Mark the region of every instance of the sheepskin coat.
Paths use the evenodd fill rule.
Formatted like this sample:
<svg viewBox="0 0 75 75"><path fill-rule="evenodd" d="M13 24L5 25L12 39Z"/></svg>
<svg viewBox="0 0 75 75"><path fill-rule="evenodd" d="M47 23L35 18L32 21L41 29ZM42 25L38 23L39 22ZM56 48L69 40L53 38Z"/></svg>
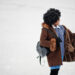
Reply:
<svg viewBox="0 0 75 75"><path fill-rule="evenodd" d="M64 25L63 25L65 29L66 33L64 35L64 49L65 47L64 60L62 61L66 62L70 62L75 61L75 33L73 33ZM42 23L42 26L40 38L40 45L46 47L50 50L50 44L51 44L50 40L55 37L51 36L53 35L51 34L45 30L43 29L45 28L49 29L53 32L54 32L57 37L56 30L55 32L54 28L51 27L45 23ZM51 66L62 65L63 63L62 64L61 51L60 46L56 47L56 50L53 52L50 51L50 52L47 56L48 65ZM57 44L56 41L55 43Z"/></svg>

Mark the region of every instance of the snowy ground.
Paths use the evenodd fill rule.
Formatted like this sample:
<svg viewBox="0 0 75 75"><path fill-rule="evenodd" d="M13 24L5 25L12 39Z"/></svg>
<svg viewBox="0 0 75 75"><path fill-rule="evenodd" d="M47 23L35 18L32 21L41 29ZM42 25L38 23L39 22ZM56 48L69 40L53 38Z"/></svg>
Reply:
<svg viewBox="0 0 75 75"><path fill-rule="evenodd" d="M42 17L44 12L51 7L54 7L60 9L62 13L61 24L65 24L72 32L75 32L75 14L75 1L73 0L41 0L0 0L0 75L49 75L50 69L47 64L47 61L45 57L43 60L44 61L45 59L45 64L44 66L40 66L40 65L37 58L36 60L37 55L38 55L36 51L36 44L39 39L41 30ZM59 75L74 75L75 71L75 62L71 62L73 63L64 63L64 64L61 68Z"/></svg>

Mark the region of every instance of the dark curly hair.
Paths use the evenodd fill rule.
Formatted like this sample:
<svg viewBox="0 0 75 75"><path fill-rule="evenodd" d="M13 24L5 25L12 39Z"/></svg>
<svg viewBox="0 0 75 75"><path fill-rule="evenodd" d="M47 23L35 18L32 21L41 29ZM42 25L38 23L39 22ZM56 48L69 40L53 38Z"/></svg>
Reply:
<svg viewBox="0 0 75 75"><path fill-rule="evenodd" d="M50 26L52 26L52 24L53 24L58 20L60 19L61 13L58 9L52 8L51 8L48 10L47 11L43 16L43 18L44 22Z"/></svg>

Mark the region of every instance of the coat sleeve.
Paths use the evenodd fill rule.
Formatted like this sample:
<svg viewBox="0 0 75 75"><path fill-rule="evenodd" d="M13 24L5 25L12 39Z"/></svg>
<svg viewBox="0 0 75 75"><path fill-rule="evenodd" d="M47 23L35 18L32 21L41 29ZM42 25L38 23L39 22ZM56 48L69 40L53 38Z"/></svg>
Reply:
<svg viewBox="0 0 75 75"><path fill-rule="evenodd" d="M41 34L40 37L40 45L45 47L50 48L50 42L51 41L47 40L47 31L42 28Z"/></svg>
<svg viewBox="0 0 75 75"><path fill-rule="evenodd" d="M75 48L75 33L72 33L72 43Z"/></svg>
<svg viewBox="0 0 75 75"><path fill-rule="evenodd" d="M64 25L63 25L65 29L65 34L67 29L69 33L72 37L72 33L71 30Z"/></svg>
<svg viewBox="0 0 75 75"><path fill-rule="evenodd" d="M72 37L72 33L70 29L68 29L68 31L70 35L70 37Z"/></svg>
<svg viewBox="0 0 75 75"><path fill-rule="evenodd" d="M72 37L74 37L75 39L75 33L72 33Z"/></svg>
<svg viewBox="0 0 75 75"><path fill-rule="evenodd" d="M75 47L75 33L74 33L70 31L72 30L68 29L70 36L71 41L74 45Z"/></svg>

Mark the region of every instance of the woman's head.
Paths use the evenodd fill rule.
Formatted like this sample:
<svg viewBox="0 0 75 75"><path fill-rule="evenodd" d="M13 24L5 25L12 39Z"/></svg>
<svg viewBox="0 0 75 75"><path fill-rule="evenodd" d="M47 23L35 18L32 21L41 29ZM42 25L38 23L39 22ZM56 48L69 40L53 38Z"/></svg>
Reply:
<svg viewBox="0 0 75 75"><path fill-rule="evenodd" d="M43 16L43 18L44 22L50 26L52 26L54 23L54 25L58 25L60 21L61 12L57 9L53 8L51 8L48 10L47 11Z"/></svg>

